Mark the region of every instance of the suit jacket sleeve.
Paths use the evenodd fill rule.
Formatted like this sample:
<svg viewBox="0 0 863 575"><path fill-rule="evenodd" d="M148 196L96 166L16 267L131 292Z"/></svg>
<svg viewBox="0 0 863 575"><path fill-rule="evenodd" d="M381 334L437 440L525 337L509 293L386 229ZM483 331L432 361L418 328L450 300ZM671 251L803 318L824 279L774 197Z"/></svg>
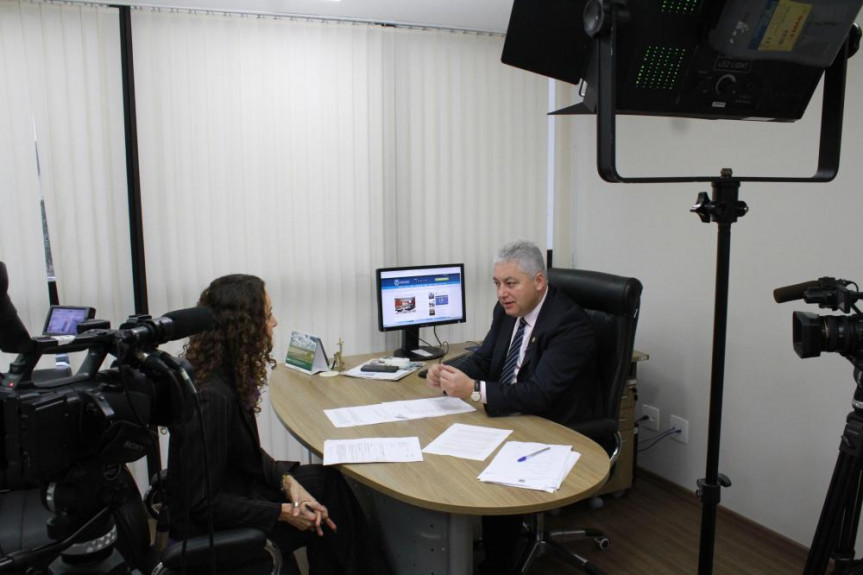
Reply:
<svg viewBox="0 0 863 575"><path fill-rule="evenodd" d="M267 484L277 489L281 490L281 479L284 474L289 473L295 468L299 466L299 462L293 461L275 461L262 447L260 451L262 458L262 470Z"/></svg>

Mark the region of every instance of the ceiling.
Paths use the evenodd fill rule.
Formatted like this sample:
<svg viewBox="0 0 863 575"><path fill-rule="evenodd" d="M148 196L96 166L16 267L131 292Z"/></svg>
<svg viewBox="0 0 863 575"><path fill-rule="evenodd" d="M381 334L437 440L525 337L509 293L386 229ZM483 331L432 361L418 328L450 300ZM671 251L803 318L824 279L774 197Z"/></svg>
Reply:
<svg viewBox="0 0 863 575"><path fill-rule="evenodd" d="M96 0L100 3L190 8L223 11L311 16L369 21L385 23L428 26L505 33L514 0L286 0L130 0L110 1Z"/></svg>

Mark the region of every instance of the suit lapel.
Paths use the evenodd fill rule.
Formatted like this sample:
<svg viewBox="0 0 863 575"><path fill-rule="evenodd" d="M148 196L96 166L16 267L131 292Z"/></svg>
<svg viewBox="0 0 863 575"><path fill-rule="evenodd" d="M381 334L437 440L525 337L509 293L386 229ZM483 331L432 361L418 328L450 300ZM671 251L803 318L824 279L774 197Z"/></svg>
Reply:
<svg viewBox="0 0 863 575"><path fill-rule="evenodd" d="M533 370L528 368L535 358L536 351L541 347L537 344L544 336L544 326L548 325L549 320L554 313L556 289L552 286L548 286L548 291L545 300L534 324L519 373L531 373Z"/></svg>

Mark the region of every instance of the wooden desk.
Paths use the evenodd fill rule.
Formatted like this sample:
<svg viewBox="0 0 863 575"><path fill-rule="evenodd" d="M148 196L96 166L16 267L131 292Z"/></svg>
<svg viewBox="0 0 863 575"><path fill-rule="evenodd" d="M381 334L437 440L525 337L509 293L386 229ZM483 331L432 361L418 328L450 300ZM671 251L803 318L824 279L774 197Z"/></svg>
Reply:
<svg viewBox="0 0 863 575"><path fill-rule="evenodd" d="M387 401L439 397L439 393L432 389L414 373L396 382L376 381L338 376L331 378L307 375L280 365L270 379L270 397L276 413L289 432L314 453L321 457L325 439L418 436L423 448L455 422L514 430L506 440L572 445L582 456L558 491L550 493L482 483L475 478L492 460L475 461L425 453L423 463L349 464L340 466L345 475L381 494L412 507L444 515L441 521L447 525L447 536L436 556L445 559L444 569L435 571L455 574L472 572L472 534L468 516L528 513L560 507L590 496L600 488L609 475L609 460L603 449L593 441L563 426L535 416L516 416L490 419L478 403L476 412L456 415L337 429L323 413L323 409L374 404ZM421 573L415 558L403 557L404 539L415 540L404 533L404 521L418 511L402 505L392 516L396 532L394 536L402 539L399 544L389 546L390 558L398 572ZM380 354L345 358L347 368L353 367ZM426 521L421 545L429 546L429 526ZM429 559L425 557L420 564L424 566Z"/></svg>

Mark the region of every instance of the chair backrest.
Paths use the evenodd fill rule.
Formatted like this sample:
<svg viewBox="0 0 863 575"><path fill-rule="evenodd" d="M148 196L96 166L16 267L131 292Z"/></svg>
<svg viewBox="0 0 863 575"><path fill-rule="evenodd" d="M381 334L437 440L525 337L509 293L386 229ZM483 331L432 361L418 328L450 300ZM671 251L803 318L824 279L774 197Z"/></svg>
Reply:
<svg viewBox="0 0 863 575"><path fill-rule="evenodd" d="M589 270L550 268L547 273L548 281L585 310L590 318L597 338L600 400L597 418L618 421L622 393L630 368L640 304L642 285L638 279Z"/></svg>

